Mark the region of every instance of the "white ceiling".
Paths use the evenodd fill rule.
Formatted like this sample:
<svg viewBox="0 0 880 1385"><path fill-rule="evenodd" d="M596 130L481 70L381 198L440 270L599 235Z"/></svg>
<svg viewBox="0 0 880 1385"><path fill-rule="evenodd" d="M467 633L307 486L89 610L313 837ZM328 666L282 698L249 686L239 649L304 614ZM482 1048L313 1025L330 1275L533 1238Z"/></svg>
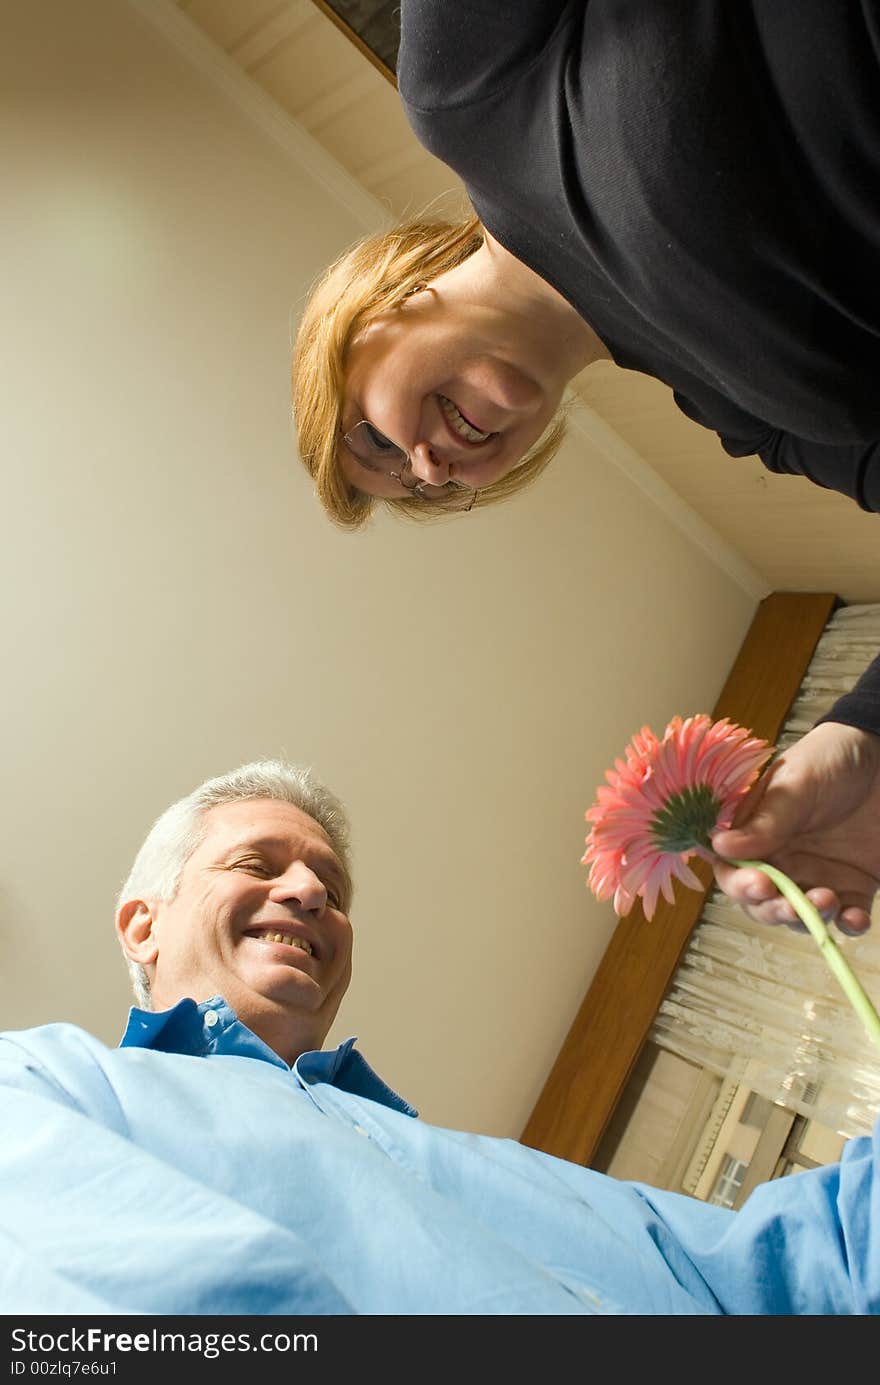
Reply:
<svg viewBox="0 0 880 1385"><path fill-rule="evenodd" d="M755 458L733 460L724 453L714 435L685 418L675 406L669 389L655 380L603 362L589 368L574 383L579 395L684 501L766 579L771 590L833 591L850 603L880 600L880 517L864 514L853 502L799 478L774 476ZM311 0L175 0L182 12L396 217L419 212L430 203L437 212L455 212L464 205L461 183L418 144L403 115L394 86Z"/></svg>

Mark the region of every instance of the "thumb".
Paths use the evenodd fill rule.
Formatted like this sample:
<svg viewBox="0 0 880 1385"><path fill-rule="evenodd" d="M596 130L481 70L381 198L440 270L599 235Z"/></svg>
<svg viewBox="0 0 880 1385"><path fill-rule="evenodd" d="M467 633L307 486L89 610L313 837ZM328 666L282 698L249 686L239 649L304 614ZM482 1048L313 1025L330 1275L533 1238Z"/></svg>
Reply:
<svg viewBox="0 0 880 1385"><path fill-rule="evenodd" d="M729 858L757 857L765 858L786 845L799 829L804 810L802 798L792 787L768 782L761 791L744 800L731 828L712 834L712 847L719 855Z"/></svg>

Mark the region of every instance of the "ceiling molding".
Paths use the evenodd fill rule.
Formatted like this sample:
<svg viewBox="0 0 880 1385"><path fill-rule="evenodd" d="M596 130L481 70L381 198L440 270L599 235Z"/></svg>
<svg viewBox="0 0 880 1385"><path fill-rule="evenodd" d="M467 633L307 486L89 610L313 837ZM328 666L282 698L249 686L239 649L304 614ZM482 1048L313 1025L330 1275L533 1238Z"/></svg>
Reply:
<svg viewBox="0 0 880 1385"><path fill-rule="evenodd" d="M627 476L686 538L703 552L748 595L758 602L771 593L772 585L762 573L746 560L673 489L629 444L571 391L567 400L568 409L567 420L569 433L577 433L593 453L598 452Z"/></svg>
<svg viewBox="0 0 880 1385"><path fill-rule="evenodd" d="M229 54L242 69L252 73L271 57L311 22L313 15L308 9L297 10L293 7L287 7L278 12L273 18L262 23L228 48Z"/></svg>
<svg viewBox="0 0 880 1385"><path fill-rule="evenodd" d="M251 78L246 75L236 61L215 44L170 0L127 0L128 4L204 76L208 79L293 161L299 169L303 169L330 193L357 221L365 233L383 230L393 222L387 209L356 180L291 116Z"/></svg>

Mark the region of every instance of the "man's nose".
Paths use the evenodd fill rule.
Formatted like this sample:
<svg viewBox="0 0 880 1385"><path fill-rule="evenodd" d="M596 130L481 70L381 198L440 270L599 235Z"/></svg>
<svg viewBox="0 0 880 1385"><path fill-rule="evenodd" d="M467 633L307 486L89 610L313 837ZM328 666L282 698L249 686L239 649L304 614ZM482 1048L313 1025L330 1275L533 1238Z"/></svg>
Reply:
<svg viewBox="0 0 880 1385"><path fill-rule="evenodd" d="M436 448L425 440L416 444L410 454L410 465L412 472L420 481L437 486L446 485L453 473L453 467Z"/></svg>
<svg viewBox="0 0 880 1385"><path fill-rule="evenodd" d="M283 878L270 888L270 899L277 903L283 903L297 907L304 911L319 914L324 910L327 900L327 891L320 878L306 865L299 863L288 870Z"/></svg>

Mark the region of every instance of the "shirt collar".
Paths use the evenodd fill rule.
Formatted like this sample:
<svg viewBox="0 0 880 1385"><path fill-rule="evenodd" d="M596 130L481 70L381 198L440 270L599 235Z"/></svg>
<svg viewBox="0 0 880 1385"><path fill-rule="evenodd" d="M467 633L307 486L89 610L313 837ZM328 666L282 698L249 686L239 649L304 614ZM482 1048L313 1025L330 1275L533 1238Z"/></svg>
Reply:
<svg viewBox="0 0 880 1385"><path fill-rule="evenodd" d="M199 1003L186 997L167 1010L154 1012L131 1007L119 1048L134 1047L199 1057L228 1055L262 1060L289 1071L288 1064L244 1024L221 996ZM413 1116L418 1112L383 1082L355 1047L356 1039L351 1037L332 1050L316 1050L303 1053L295 1062L293 1070L304 1086L324 1082Z"/></svg>

